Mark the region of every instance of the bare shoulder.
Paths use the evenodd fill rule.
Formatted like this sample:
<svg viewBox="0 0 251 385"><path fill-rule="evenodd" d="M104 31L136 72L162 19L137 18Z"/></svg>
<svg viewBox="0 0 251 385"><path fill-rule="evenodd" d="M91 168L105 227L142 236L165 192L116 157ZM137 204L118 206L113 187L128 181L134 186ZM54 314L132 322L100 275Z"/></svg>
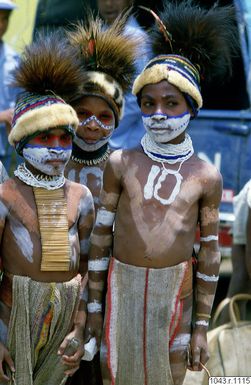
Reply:
<svg viewBox="0 0 251 385"><path fill-rule="evenodd" d="M0 197L3 198L9 196L10 200L11 199L11 195L15 193L18 189L18 184L16 180L16 178L11 178L0 184Z"/></svg>
<svg viewBox="0 0 251 385"><path fill-rule="evenodd" d="M68 180L69 179L66 179L65 186L66 191L70 194L73 194L76 198L79 197L79 199L87 198L88 199L92 199L92 195L88 187L82 184Z"/></svg>
<svg viewBox="0 0 251 385"><path fill-rule="evenodd" d="M196 168L200 177L201 178L205 181L217 183L222 183L222 175L214 165L207 162L195 156L193 161L197 163L197 167Z"/></svg>
<svg viewBox="0 0 251 385"><path fill-rule="evenodd" d="M108 163L108 168L109 166L111 167L115 170L119 170L124 168L124 167L128 166L129 163L134 163L136 160L137 156L141 154L142 156L142 151L138 148L135 148L131 149L122 149L113 151L110 156L107 163Z"/></svg>

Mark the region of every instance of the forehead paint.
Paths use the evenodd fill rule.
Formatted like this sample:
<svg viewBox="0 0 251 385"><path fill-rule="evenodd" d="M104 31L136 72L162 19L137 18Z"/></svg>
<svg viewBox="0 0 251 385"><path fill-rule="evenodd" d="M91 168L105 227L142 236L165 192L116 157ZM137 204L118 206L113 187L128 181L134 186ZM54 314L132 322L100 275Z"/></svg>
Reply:
<svg viewBox="0 0 251 385"><path fill-rule="evenodd" d="M30 235L29 231L19 222L14 218L12 217L10 220L10 228L11 230L16 243L22 254L27 260L28 262L32 263L33 261L33 244Z"/></svg>
<svg viewBox="0 0 251 385"><path fill-rule="evenodd" d="M219 218L218 209L211 208L207 207L205 207L200 210L200 218L201 224L202 226L206 226L213 223L217 223Z"/></svg>
<svg viewBox="0 0 251 385"><path fill-rule="evenodd" d="M112 242L112 235L99 235L92 233L91 238L91 243L96 246L101 248L106 247L107 247L111 246Z"/></svg>
<svg viewBox="0 0 251 385"><path fill-rule="evenodd" d="M44 147L40 147L27 145L23 149L23 157L36 169L47 175L61 175L63 172L66 164L69 160L71 155L71 148L67 149L61 148L53 149L49 149ZM58 165L56 166L47 162L51 161L59 161Z"/></svg>

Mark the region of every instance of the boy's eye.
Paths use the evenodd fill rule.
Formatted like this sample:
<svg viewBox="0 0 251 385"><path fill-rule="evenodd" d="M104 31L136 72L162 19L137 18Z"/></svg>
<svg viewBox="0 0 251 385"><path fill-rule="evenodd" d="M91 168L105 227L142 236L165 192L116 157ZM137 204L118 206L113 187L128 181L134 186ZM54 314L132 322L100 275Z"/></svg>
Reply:
<svg viewBox="0 0 251 385"><path fill-rule="evenodd" d="M79 110L81 111L77 111L78 116L83 119L86 119L91 116L91 112L83 110Z"/></svg>
<svg viewBox="0 0 251 385"><path fill-rule="evenodd" d="M66 144L71 142L72 138L70 134L68 133L64 133L66 134L61 135L60 139L62 143L65 143Z"/></svg>
<svg viewBox="0 0 251 385"><path fill-rule="evenodd" d="M45 134L40 136L37 138L44 142L48 141L50 137L50 134Z"/></svg>
<svg viewBox="0 0 251 385"><path fill-rule="evenodd" d="M101 114L99 117L99 119L103 122L111 122L112 118L112 115L108 114Z"/></svg>
<svg viewBox="0 0 251 385"><path fill-rule="evenodd" d="M154 104L153 103L149 101L146 101L142 103L142 106L146 107L150 107Z"/></svg>

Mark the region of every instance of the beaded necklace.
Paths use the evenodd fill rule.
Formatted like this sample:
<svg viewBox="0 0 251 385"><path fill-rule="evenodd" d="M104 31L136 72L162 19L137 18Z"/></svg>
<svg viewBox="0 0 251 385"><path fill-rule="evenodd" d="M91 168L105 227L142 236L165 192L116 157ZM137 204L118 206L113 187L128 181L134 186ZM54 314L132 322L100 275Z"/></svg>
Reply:
<svg viewBox="0 0 251 385"><path fill-rule="evenodd" d="M14 171L14 175L17 177L26 184L31 186L33 187L37 187L44 188L48 190L53 190L57 189L61 187L65 184L65 178L63 174L58 176L52 176L43 174L39 175L35 175L26 167L24 163L23 163Z"/></svg>
<svg viewBox="0 0 251 385"><path fill-rule="evenodd" d="M181 183L184 177L179 173L184 162L190 158L194 153L191 137L186 132L185 139L181 144L162 144L154 142L147 132L142 139L141 143L144 153L154 161L161 163L162 167L154 165L151 168L146 185L144 187L144 195L145 199L149 199L154 198L159 201L164 205L168 205L173 203L180 191ZM175 185L168 198L160 197L159 192L163 183L168 175L173 175L176 179ZM179 166L177 170L170 169L166 168L166 163L170 164L174 164L179 162Z"/></svg>
<svg viewBox="0 0 251 385"><path fill-rule="evenodd" d="M107 143L99 149L95 151L89 152L81 150L74 142L73 144L73 150L71 158L74 162L85 165L89 166L93 166L103 162L107 160L109 156L110 152L110 150Z"/></svg>

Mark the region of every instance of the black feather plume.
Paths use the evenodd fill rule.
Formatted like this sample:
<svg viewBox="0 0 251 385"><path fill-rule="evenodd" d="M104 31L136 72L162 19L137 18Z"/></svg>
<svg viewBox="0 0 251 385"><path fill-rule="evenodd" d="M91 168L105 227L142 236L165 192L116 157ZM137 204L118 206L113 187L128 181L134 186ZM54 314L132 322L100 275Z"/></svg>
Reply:
<svg viewBox="0 0 251 385"><path fill-rule="evenodd" d="M157 25L152 32L152 39L153 51L155 55L166 54L177 54L186 57L196 66L197 66L202 77L208 80L213 77L222 76L228 73L231 74L232 57L238 54L238 31L236 25L234 6L214 6L210 9L206 9L199 6L192 0L184 0L176 3L168 1L165 2L163 11L159 16L172 38L171 45L167 43L164 35Z"/></svg>

